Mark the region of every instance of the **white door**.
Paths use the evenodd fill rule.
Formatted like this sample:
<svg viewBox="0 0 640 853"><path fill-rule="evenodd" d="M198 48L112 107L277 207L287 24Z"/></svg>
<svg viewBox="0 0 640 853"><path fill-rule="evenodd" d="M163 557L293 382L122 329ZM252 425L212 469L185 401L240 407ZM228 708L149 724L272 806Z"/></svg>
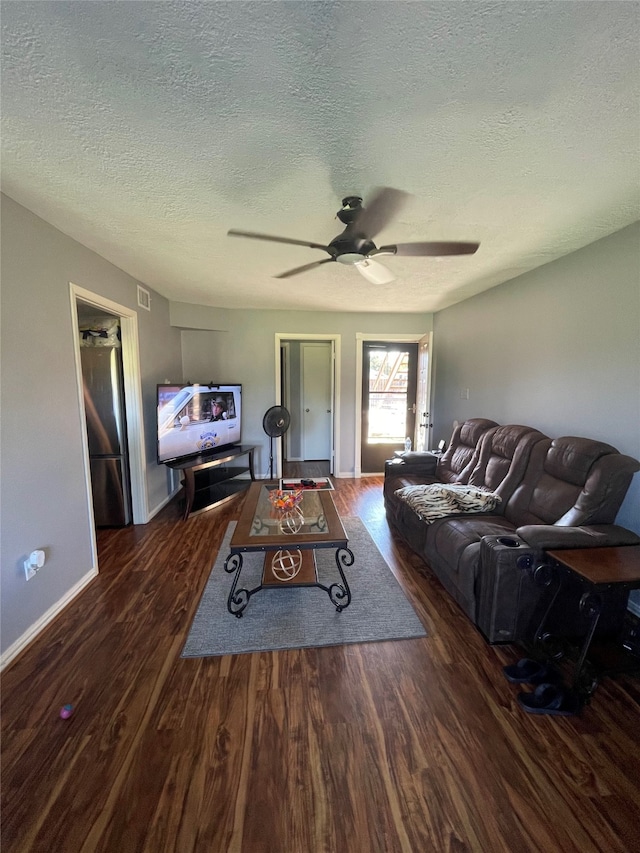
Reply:
<svg viewBox="0 0 640 853"><path fill-rule="evenodd" d="M303 442L303 460L329 460L331 456L332 392L332 346L330 342L303 342L301 346L302 376Z"/></svg>

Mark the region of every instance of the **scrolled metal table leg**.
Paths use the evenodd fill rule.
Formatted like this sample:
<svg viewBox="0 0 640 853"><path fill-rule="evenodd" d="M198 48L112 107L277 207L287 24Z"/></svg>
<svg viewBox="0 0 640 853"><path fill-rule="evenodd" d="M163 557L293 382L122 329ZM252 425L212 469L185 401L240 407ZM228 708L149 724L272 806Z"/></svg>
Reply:
<svg viewBox="0 0 640 853"><path fill-rule="evenodd" d="M351 604L351 593L342 567L348 567L354 564L354 554L347 548L338 548L335 555L336 563L343 584L335 583L328 587L319 584L328 594L337 611L340 612Z"/></svg>
<svg viewBox="0 0 640 853"><path fill-rule="evenodd" d="M236 592L236 588L240 575L243 563L242 555L238 553L231 553L225 561L224 568L227 573L236 572L228 598L227 605L229 612L238 618L242 618L243 612L247 605L252 592L246 589L241 589Z"/></svg>

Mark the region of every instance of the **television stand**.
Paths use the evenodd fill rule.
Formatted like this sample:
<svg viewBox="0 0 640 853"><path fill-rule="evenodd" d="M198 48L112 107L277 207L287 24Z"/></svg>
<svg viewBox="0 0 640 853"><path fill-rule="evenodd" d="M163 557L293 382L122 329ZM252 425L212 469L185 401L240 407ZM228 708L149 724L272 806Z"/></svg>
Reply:
<svg viewBox="0 0 640 853"><path fill-rule="evenodd" d="M223 503L249 487L251 481L255 481L254 462L255 446L237 445L183 459L165 463L170 469L182 472L182 486L185 506L183 516L184 521L191 515L199 514ZM246 464L228 465L244 455L248 456ZM240 476L247 473L250 475L250 480Z"/></svg>

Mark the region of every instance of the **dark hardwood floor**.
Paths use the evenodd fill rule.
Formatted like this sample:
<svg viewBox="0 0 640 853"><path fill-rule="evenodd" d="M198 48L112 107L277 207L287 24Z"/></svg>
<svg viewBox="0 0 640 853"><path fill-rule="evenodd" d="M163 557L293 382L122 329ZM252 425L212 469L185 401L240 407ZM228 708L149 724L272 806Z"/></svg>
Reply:
<svg viewBox="0 0 640 853"><path fill-rule="evenodd" d="M293 462L285 461L283 465L283 475L290 478L316 477L329 476L330 472L329 460L318 460L316 461L311 461Z"/></svg>
<svg viewBox="0 0 640 853"><path fill-rule="evenodd" d="M389 531L382 506L380 478L336 481L335 501L341 515L360 515L423 621L429 636L423 639L201 659L180 659L181 650L227 523L238 516L243 497L183 522L176 500L147 525L99 532L100 574L2 675L2 853L87 853L94 851L165 853L426 853L443 851L608 853L640 849L639 684L629 677L604 681L580 717L527 716L516 703L517 688L504 679L501 666L520 657L516 647L489 647L440 585ZM60 720L58 709L67 702L75 706L71 719Z"/></svg>

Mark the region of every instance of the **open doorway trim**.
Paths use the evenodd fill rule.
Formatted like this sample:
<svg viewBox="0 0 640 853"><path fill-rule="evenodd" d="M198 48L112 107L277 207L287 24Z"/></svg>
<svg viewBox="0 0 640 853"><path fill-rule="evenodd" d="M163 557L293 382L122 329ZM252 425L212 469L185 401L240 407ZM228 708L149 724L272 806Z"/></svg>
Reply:
<svg viewBox="0 0 640 853"><path fill-rule="evenodd" d="M291 358L290 345L288 340L281 343L281 383L280 387L285 389L285 400L290 399L291 393L290 360ZM284 447L284 458L290 461L300 461L297 459L294 460L290 451L290 430L288 430L283 437ZM283 402L281 398L280 403Z"/></svg>
<svg viewBox="0 0 640 853"><path fill-rule="evenodd" d="M355 430L354 444L355 448L354 467L354 476L358 478L362 477L361 454L362 393L363 351L363 342L368 341L377 341L393 343L418 343L423 340L428 333L423 331L419 333L389 334L380 332L376 333L356 333L356 371L354 397L355 403L355 420L354 424Z"/></svg>
<svg viewBox="0 0 640 853"><path fill-rule="evenodd" d="M433 428L432 405L433 370L433 331L422 338L419 343L418 366L418 385L416 402L419 421L417 428L418 444L416 450L427 450L432 447L432 432ZM425 352L426 354L426 370L425 367ZM420 423L424 418L424 424Z"/></svg>
<svg viewBox="0 0 640 853"><path fill-rule="evenodd" d="M325 334L275 333L275 395L276 405L282 405L281 392L281 357L280 352L283 342L292 340L305 341L320 341L332 343L333 357L333 386L331 451L330 470L334 476L340 477L339 469L340 451L340 387L341 365L341 334ZM282 476L282 456L281 443L278 442L276 450L276 468L278 477Z"/></svg>
<svg viewBox="0 0 640 853"><path fill-rule="evenodd" d="M70 295L74 333L74 347L78 395L83 433L85 437L83 451L88 504L90 515L93 521L93 511L88 443L86 436L86 430L79 337L77 333L77 302L79 301L118 316L121 322L126 414L133 524L145 524L149 519L146 483L144 434L137 312L76 285L70 282ZM94 522L94 552L96 547ZM93 555L97 564L97 553Z"/></svg>

